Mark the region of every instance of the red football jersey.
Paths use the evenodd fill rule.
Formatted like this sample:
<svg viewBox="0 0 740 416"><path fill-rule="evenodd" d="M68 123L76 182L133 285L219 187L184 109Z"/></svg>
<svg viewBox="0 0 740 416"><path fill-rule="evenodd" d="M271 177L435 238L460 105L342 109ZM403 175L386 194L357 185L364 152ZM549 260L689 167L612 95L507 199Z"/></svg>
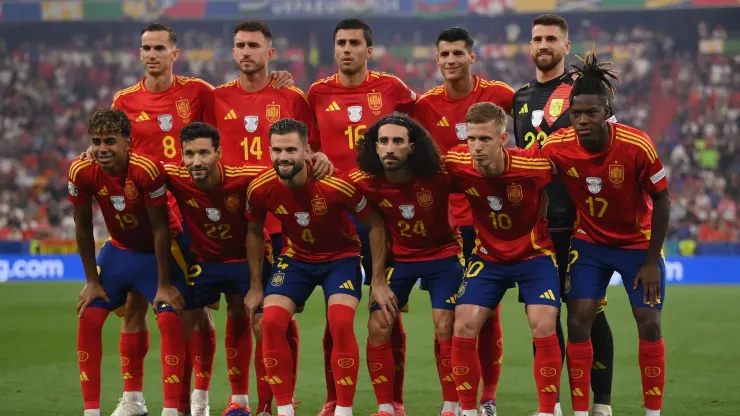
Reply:
<svg viewBox="0 0 740 416"><path fill-rule="evenodd" d="M443 165L438 174L432 179L422 179L412 183L401 185L390 184L384 177L377 177L355 168L349 175L355 185L385 219L386 227L391 233L391 250L394 260L404 262L415 262L449 257L461 254L462 242L458 228L448 207L450 194L454 188L454 184Z"/></svg>
<svg viewBox="0 0 740 416"><path fill-rule="evenodd" d="M132 123L132 147L140 154L147 154L163 162L179 163L181 159L181 148L179 140L179 132L184 125L194 121L206 122L213 125L213 87L203 80L175 75L173 85L168 89L160 93L154 93L146 90L143 79L138 83L117 93L113 99L112 108L124 111Z"/></svg>
<svg viewBox="0 0 740 416"><path fill-rule="evenodd" d="M246 243L247 223L245 219L246 191L252 181L263 168L258 166L225 166L219 163L218 172L222 182L213 189L205 190L198 188L184 165L165 165L167 176L167 185L177 200L191 239L190 249L199 261L210 263L226 263L246 260Z"/></svg>
<svg viewBox="0 0 740 416"><path fill-rule="evenodd" d="M93 197L97 200L112 242L116 247L127 250L150 252L154 252L154 239L146 207L153 207L167 204L164 169L160 163L145 155L130 153L126 173L119 176L110 176L95 162L89 162L85 157L73 160L69 171L68 194L69 201L77 205L90 204ZM182 232L182 228L170 210L170 229L176 234Z"/></svg>
<svg viewBox="0 0 740 416"><path fill-rule="evenodd" d="M288 256L300 261L312 263L332 261L337 259L360 255L360 241L354 225L349 218L349 213L357 218L362 218L369 214L371 209L366 199L349 181L347 177L336 171L334 176L317 181L310 177L304 186L297 188L288 188L277 175L272 167L265 169L251 184L247 192L247 209L252 219L259 222L264 222L267 212L272 212L281 222L283 231L284 243L281 255Z"/></svg>
<svg viewBox="0 0 740 416"><path fill-rule="evenodd" d="M617 123L608 123L611 140L606 149L597 154L588 152L580 145L573 127L557 131L544 142L542 152L555 163L577 209L574 237L593 243L614 247L634 249L646 249L649 245L652 209L651 195L667 188L668 184L664 167L650 138L640 130Z"/></svg>
<svg viewBox="0 0 740 416"><path fill-rule="evenodd" d="M503 108L508 114L512 106L514 91L508 84L497 81L486 81L477 76L473 76L475 82L473 91L462 99L453 99L447 96L444 84L429 90L418 99L414 107L413 116L428 130L443 153L456 146L465 144L467 139L466 120L467 111L473 104L481 102L491 102ZM470 226L473 222L469 204L463 194L455 194L450 197L450 207L455 217L457 224L461 226Z"/></svg>
<svg viewBox="0 0 740 416"><path fill-rule="evenodd" d="M321 150L338 169L348 172L357 166L357 144L364 136L364 131L381 118L397 111L410 113L417 95L397 77L369 70L366 80L360 86L348 88L339 83L338 74L313 83L308 92L308 99L314 112L320 132L320 142L314 138L309 138L314 149L320 146Z"/></svg>
<svg viewBox="0 0 740 416"><path fill-rule="evenodd" d="M296 87L276 89L272 88L272 82L260 91L252 93L244 91L238 78L216 88L214 92L216 126L221 135L221 145L223 149L223 162L227 165L238 165L245 162L259 166L272 166L270 155L269 130L272 124L281 118L291 118L304 122L309 128L309 137L314 137L318 135L312 110L304 93Z"/></svg>
<svg viewBox="0 0 740 416"><path fill-rule="evenodd" d="M506 161L506 169L500 176L493 178L485 178L476 170L467 146L459 146L450 150L445 157L446 167L455 180L458 189L463 190L471 205L474 225L477 237L474 252L487 261L504 264L510 264L553 253L553 245L547 229L547 220L542 213L545 202L543 187L552 180L554 167L548 159L542 157L538 149L505 149Z"/></svg>

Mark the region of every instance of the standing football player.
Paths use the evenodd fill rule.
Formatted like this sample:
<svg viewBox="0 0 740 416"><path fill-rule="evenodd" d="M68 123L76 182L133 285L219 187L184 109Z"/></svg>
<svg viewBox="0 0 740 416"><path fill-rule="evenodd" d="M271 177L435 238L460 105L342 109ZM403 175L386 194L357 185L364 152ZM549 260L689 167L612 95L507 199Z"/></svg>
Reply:
<svg viewBox="0 0 740 416"><path fill-rule="evenodd" d="M458 400L452 373L451 360L452 334L456 293L464 271L459 230L449 209L449 197L454 188L453 182L440 163L440 155L432 138L422 126L404 115L392 115L382 119L370 127L360 145L357 167L349 175L357 187L383 217L391 236L390 246L392 261L385 274L371 284L370 300L371 312L368 324L367 363L379 408L378 416L394 416L393 387L395 367L390 340L393 322L374 300L376 295L384 299L394 295L400 305L407 304L410 293L419 278L424 278L430 294L435 335L440 345L440 358L437 363L442 389L443 403L440 415L445 416L457 416Z"/></svg>
<svg viewBox="0 0 740 416"><path fill-rule="evenodd" d="M568 24L562 17L547 13L533 20L530 52L536 68L536 78L517 91L515 95L512 110L515 140L518 147L525 148L543 144L546 138L558 130L570 126L569 109L569 95L572 89L573 78L566 74L565 58L571 49L568 37ZM611 416L611 391L613 371L613 342L612 333L604 311L606 299L601 304L591 332L594 350L594 361L591 371L591 385L594 395L593 416ZM555 248L562 295L567 273L568 255L576 213L575 208L562 182L556 178L547 188L549 202L547 208L548 226ZM558 317L557 332L563 356L565 354L565 342L561 321ZM561 415L558 403L557 415Z"/></svg>
<svg viewBox="0 0 740 416"><path fill-rule="evenodd" d="M365 22L355 19L345 19L338 23L334 31L334 57L338 67L338 73L312 84L308 92L308 99L314 111L321 137L309 137L311 148L315 151L320 148L340 170L347 172L356 167L356 160L358 144L368 127L381 118L395 112L410 113L417 97L400 79L395 76L368 70L368 59L372 54L372 30ZM397 371L394 383L394 398L397 416L403 416L403 384L405 360L405 333L399 313L398 320L393 327L392 342ZM332 346L331 334L327 325L324 340L325 370L327 397L326 404L318 416L332 416L336 400L330 362ZM360 222L354 221L362 242L365 277L367 285L373 273L371 256L369 252L368 230Z"/></svg>
<svg viewBox="0 0 740 416"><path fill-rule="evenodd" d="M244 302L251 318L264 298L263 328L264 334L263 352L265 365L280 416L295 416L291 379L293 370L292 355L288 346L287 330L298 305L304 304L317 284L322 286L328 307L327 318L334 343L331 361L337 395L336 416L351 416L359 366L359 350L354 331L354 316L361 297L362 281L360 265L360 241L348 214L353 214L369 228L373 263L373 279L383 278L386 258L386 238L384 222L352 184L338 176L314 181L306 164L308 148L308 130L306 125L293 119L281 119L270 128L270 147L274 168L267 168L252 183L247 192L247 208L252 221L248 228L247 251L252 285ZM281 222L286 243L265 291L261 290L262 261L254 251L264 246L263 225L267 212L274 212ZM395 305L390 299L375 299L389 313Z"/></svg>
<svg viewBox="0 0 740 416"><path fill-rule="evenodd" d="M466 114L471 105L480 102L491 102L510 112L514 90L504 82L484 80L470 72L477 55L473 52L474 40L466 29L458 27L452 27L442 31L438 36L436 42L437 52L436 61L445 80L443 84L428 91L418 99L414 108L414 117L421 122L430 133L443 152L447 152L450 148L466 143L467 138L466 125ZM496 412L496 392L500 376L503 351L503 338L499 307L481 329L479 336L479 354L482 378L481 413L493 416ZM453 213L462 235L464 259L469 259L475 244L475 234L470 206L463 194L453 194L450 198L450 209ZM440 350L439 343L435 341L435 356L440 360ZM448 374L439 373L440 378L445 378ZM422 287L426 287L423 280Z"/></svg>
<svg viewBox="0 0 740 416"><path fill-rule="evenodd" d="M166 194L164 169L155 159L131 151L131 126L126 115L121 110L98 110L89 121L88 132L92 137L93 163L83 156L73 161L69 171L69 200L73 203L77 242L86 277L86 284L79 297L78 356L81 383L85 405L85 416L100 416L100 392L102 349L102 327L109 312L124 305L128 293L135 290L154 306L161 337L161 352L164 398L163 416L176 416L185 356L185 342L180 314L183 307L182 291L185 287L185 261L177 243L171 237L182 232L180 223L171 224ZM97 200L111 238L102 247L96 262L93 229L92 198Z"/></svg>
<svg viewBox="0 0 740 416"><path fill-rule="evenodd" d="M665 349L661 332L661 312L665 299L665 266L661 251L668 227L670 202L666 172L653 144L647 134L637 129L608 121L614 115L608 97L615 92L610 79L618 79L607 63L598 61L596 54L592 49L574 72L576 79L569 97L571 127L556 132L545 141L542 152L558 166L560 176L575 204L578 214L570 249L568 275L563 289L568 308L568 344L566 349L572 400L575 416L587 416L589 409L589 387L594 356L591 337L592 325L613 273L620 273L631 304L639 335L639 360L646 416L660 416L665 384Z"/></svg>
<svg viewBox="0 0 740 416"><path fill-rule="evenodd" d="M478 103L470 107L467 117L467 145L451 149L445 159L445 165L460 189L469 189L475 192L465 193L471 205L477 235L476 246L468 264L464 280L458 292L452 353L453 372L462 409L462 416L478 416L477 397L480 379L477 346L478 331L513 283L517 283L525 300L527 315L536 349L534 360L534 375L539 405L538 416L553 416L559 388L562 360L555 330L555 323L560 302L558 279L552 243L546 228L546 220L539 214L546 202L542 188L552 180L553 165L536 150L504 149L507 138L506 128L508 117L503 109L491 103Z"/></svg>

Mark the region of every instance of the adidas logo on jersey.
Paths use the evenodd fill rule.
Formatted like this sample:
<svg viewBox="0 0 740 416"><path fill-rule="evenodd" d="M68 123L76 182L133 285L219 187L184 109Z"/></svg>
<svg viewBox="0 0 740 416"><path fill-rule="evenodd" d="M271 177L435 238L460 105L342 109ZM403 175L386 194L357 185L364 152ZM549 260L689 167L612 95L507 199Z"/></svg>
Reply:
<svg viewBox="0 0 740 416"><path fill-rule="evenodd" d="M224 118L224 120L234 120L237 118L234 110L232 109L231 108Z"/></svg>
<svg viewBox="0 0 740 416"><path fill-rule="evenodd" d="M150 120L150 118L146 112L142 111L138 117L137 116L136 122L140 122Z"/></svg>
<svg viewBox="0 0 740 416"><path fill-rule="evenodd" d="M522 107L518 113L519 115L528 113L528 106L526 102L523 107Z"/></svg>
<svg viewBox="0 0 740 416"><path fill-rule="evenodd" d="M327 112L336 111L340 110L340 108L336 102L337 101L333 101L326 109Z"/></svg>
<svg viewBox="0 0 740 416"><path fill-rule="evenodd" d="M107 187L104 186L103 188L98 191L98 195L103 196L108 196L108 194Z"/></svg>
<svg viewBox="0 0 740 416"><path fill-rule="evenodd" d="M575 168L573 167L566 172L567 175L572 177L575 178L579 178L579 176Z"/></svg>
<svg viewBox="0 0 740 416"><path fill-rule="evenodd" d="M195 208L199 208L199 206L196 200L194 199L190 199L186 201L187 204Z"/></svg>
<svg viewBox="0 0 740 416"><path fill-rule="evenodd" d="M287 215L288 214L287 210L281 205L274 211L276 213L274 214L278 214Z"/></svg>
<svg viewBox="0 0 740 416"><path fill-rule="evenodd" d="M465 191L465 193L474 196L481 196L475 187L471 187Z"/></svg>
<svg viewBox="0 0 740 416"><path fill-rule="evenodd" d="M436 125L440 127L449 127L450 125L446 118L446 117L443 116L442 118Z"/></svg>
<svg viewBox="0 0 740 416"><path fill-rule="evenodd" d="M386 199L383 199L378 205L382 207L391 208L394 206Z"/></svg>

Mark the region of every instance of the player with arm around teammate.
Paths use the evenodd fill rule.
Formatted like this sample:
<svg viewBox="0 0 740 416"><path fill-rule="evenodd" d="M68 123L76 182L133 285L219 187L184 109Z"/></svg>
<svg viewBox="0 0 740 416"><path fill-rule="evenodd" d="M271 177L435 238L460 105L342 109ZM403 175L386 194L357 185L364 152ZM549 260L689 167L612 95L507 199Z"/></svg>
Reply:
<svg viewBox="0 0 740 416"><path fill-rule="evenodd" d="M637 129L608 121L613 113L607 95L615 91L610 79L618 79L608 63L598 61L596 54L592 49L574 73L577 77L570 95L570 116L572 127L559 131L546 140L542 150L558 167L562 178L577 208L577 218L571 243L568 276L565 286L565 297L568 307L568 336L567 359L573 408L576 416L587 416L589 408L589 388L593 351L589 333L601 299L605 296L610 278L615 271L621 274L637 325L639 338L639 360L646 416L659 416L662 408L665 382L665 347L662 340L660 318L665 296L665 266L661 251L667 230L670 208L666 172L653 144L645 133Z"/></svg>
<svg viewBox="0 0 740 416"><path fill-rule="evenodd" d="M397 310L393 310L391 316L376 303L376 297L383 299L395 297L399 305L407 304L410 293L419 278L424 279L431 298L435 336L441 347L440 359L438 363L444 403L439 414L446 416L456 416L458 408L457 392L451 377L451 343L456 293L464 271L459 230L449 209L449 196L455 186L440 161L440 155L433 140L422 126L403 115L390 115L371 126L360 145L358 160L359 168L352 171L350 177L356 186L383 217L391 237L390 249L392 261L384 276L377 274L372 282L369 303L371 310L368 326L367 363L379 408L378 416L394 416L393 385L395 368L390 338Z"/></svg>
<svg viewBox="0 0 740 416"><path fill-rule="evenodd" d="M367 199L340 173L331 178L313 180L305 160L308 149L307 125L292 119L281 119L270 128L271 157L274 167L265 169L252 183L247 192L247 205L252 221L248 230L247 249L251 280L251 288L244 301L251 318L264 297L263 330L264 334L263 353L268 376L278 407L278 416L294 416L291 384L292 358L287 339L287 328L298 305L304 304L317 284L322 286L328 306L327 317L334 342L331 363L337 391L336 416L351 416L359 366L359 351L353 328L354 316L361 297L360 242L349 215L353 214L369 227L374 270L382 279L386 257L386 236L384 221L368 204ZM274 212L281 221L285 243L282 254L273 268L273 275L263 293L260 280L262 263L252 250L263 245L263 224L267 212ZM389 313L395 305L390 299L377 301Z"/></svg>
<svg viewBox="0 0 740 416"><path fill-rule="evenodd" d="M545 218L540 214L545 202L543 188L552 179L553 165L536 150L505 149L507 114L503 109L491 103L477 103L468 110L467 121L468 145L451 149L446 156L445 165L460 189L471 190L465 193L471 205L478 242L473 254L467 263L466 275L458 291L452 353L453 372L462 409L463 416L478 416L476 406L480 373L476 349L478 331L513 283L517 283L525 301L529 323L537 350L534 361L534 372L539 404L538 416L553 416L559 387L562 360L555 330L555 322L560 301L556 266Z"/></svg>
<svg viewBox="0 0 740 416"><path fill-rule="evenodd" d="M69 200L73 203L77 242L87 281L79 297L78 358L86 416L100 416L100 369L102 357L102 326L109 312L123 306L130 291L137 291L154 306L161 335L161 350L164 396L163 416L176 416L185 356L183 328L180 316L183 307L184 273L186 265L178 244L173 238L183 231L178 222L171 222L165 192L165 176L163 166L149 157L131 152L131 126L125 114L116 110L99 110L91 117L87 129L92 138L93 163L81 156L72 163L69 173ZM101 250L96 261L92 217L92 198L96 199L101 209L110 237ZM148 412L141 399L140 412Z"/></svg>

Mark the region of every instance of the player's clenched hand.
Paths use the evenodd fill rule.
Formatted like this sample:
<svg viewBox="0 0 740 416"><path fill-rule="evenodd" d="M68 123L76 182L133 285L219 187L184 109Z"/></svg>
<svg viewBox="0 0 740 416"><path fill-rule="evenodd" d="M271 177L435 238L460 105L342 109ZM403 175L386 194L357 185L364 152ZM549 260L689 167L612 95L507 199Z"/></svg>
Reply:
<svg viewBox="0 0 740 416"><path fill-rule="evenodd" d="M106 294L101 284L96 282L91 283L87 282L84 287L80 293L78 302L77 307L78 318L82 317L86 309L93 300L101 298L107 302L110 302L110 300Z"/></svg>
<svg viewBox="0 0 740 416"><path fill-rule="evenodd" d="M248 317L253 327L256 315L256 310L262 305L264 298L264 291L255 289L250 289L244 299L244 303Z"/></svg>
<svg viewBox="0 0 740 416"><path fill-rule="evenodd" d="M387 323L391 326L395 321L398 308L398 302L397 298L391 289L388 284L383 283L383 284L372 285L371 288L369 303L370 309L375 303L379 306Z"/></svg>
<svg viewBox="0 0 740 416"><path fill-rule="evenodd" d="M644 264L639 270L635 278L633 288L637 289L640 282L642 282L643 288L643 303L648 304L652 307L658 304L660 293L660 270L658 264Z"/></svg>
<svg viewBox="0 0 740 416"><path fill-rule="evenodd" d="M94 161L94 157L92 151L92 146L91 146L87 148L86 151L80 154L80 159L87 160L87 161L92 162Z"/></svg>
<svg viewBox="0 0 740 416"><path fill-rule="evenodd" d="M326 177L331 177L334 172L334 167L325 154L320 152L317 152L307 156L307 158L312 167L313 171L313 175L314 179L318 180L322 179Z"/></svg>
<svg viewBox="0 0 740 416"><path fill-rule="evenodd" d="M157 308L160 303L163 303L172 307L179 316L184 308L184 301L178 289L172 285L166 285L164 286L159 286L157 290L153 304L155 315L157 312Z"/></svg>
<svg viewBox="0 0 740 416"><path fill-rule="evenodd" d="M274 89L278 89L288 87L294 85L294 81L291 73L287 71L282 70L278 71L271 71L271 76L274 80L272 86Z"/></svg>

